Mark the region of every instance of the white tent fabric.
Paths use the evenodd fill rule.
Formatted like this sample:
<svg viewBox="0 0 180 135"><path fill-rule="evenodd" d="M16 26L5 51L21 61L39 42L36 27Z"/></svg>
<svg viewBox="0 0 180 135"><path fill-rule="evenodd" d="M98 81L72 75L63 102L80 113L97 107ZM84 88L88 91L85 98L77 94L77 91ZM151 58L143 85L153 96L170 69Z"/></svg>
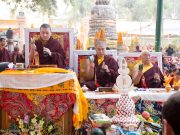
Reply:
<svg viewBox="0 0 180 135"><path fill-rule="evenodd" d="M134 34L151 35L155 35L156 23L157 22L135 22L134 20L134 22L119 20L117 20L117 31L127 32L129 34ZM167 19L163 19L162 24L163 33L161 34L166 35L180 35L180 24L179 26L180 20L173 20Z"/></svg>

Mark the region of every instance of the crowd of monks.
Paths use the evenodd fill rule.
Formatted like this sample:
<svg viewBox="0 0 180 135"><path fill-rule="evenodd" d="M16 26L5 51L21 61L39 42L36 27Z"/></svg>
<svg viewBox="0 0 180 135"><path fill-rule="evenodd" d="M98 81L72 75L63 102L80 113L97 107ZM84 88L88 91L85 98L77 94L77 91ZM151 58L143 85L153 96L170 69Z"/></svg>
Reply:
<svg viewBox="0 0 180 135"><path fill-rule="evenodd" d="M96 52L96 55L90 56L86 62L85 77L86 81L83 85L85 84L91 91L96 90L97 87L113 87L114 84L118 75L118 64L116 60L111 56L106 54L106 48L107 46L105 37L105 33L103 29L100 29L97 33L95 37L94 44L94 48ZM52 38L51 28L49 24L42 24L40 28L40 38L34 42L32 39L30 46L30 54L29 58L30 60L30 64L51 65L51 64L56 65L60 68L66 68L66 61L65 63L66 57L65 52L60 44L57 40ZM135 65L132 71L132 79L135 86L141 88L163 88L165 83L167 83L167 79L172 85L179 82L180 74L178 67L174 70L174 74L164 76L160 69L159 69L158 65L151 63L150 58L150 53L147 51L142 51L140 57L141 62ZM14 64L18 63L22 63L25 61L24 54L24 48L22 53L19 53L19 48L17 47L14 48L14 52L10 53L6 48L6 38L0 38L0 62L13 62ZM169 77L171 80L169 81Z"/></svg>
<svg viewBox="0 0 180 135"><path fill-rule="evenodd" d="M19 52L19 48L18 47L14 47L14 51L12 52L11 52L6 48L7 44L7 42L5 38L0 38L0 62L13 62L14 64L19 63L24 63L25 61L25 51L23 48L22 53Z"/></svg>

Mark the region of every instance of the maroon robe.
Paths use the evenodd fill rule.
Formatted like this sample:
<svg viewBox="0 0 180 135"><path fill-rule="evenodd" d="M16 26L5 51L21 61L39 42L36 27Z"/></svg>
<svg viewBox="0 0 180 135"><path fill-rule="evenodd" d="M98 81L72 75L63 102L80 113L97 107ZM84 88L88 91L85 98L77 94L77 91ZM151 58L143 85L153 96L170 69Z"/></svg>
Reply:
<svg viewBox="0 0 180 135"><path fill-rule="evenodd" d="M39 54L39 61L41 65L50 65L54 64L58 66L60 68L65 68L66 66L65 59L66 61L66 56L63 49L62 48L59 42L51 37L44 46L41 39L40 39L35 42L36 47ZM52 55L51 56L47 56L45 57L43 53L43 47L45 47L49 49L52 53Z"/></svg>
<svg viewBox="0 0 180 135"><path fill-rule="evenodd" d="M19 63L24 63L25 61L23 58L22 54L18 53L19 54L15 54L13 51L12 56L12 61L14 64ZM15 59L15 55L17 55L16 57Z"/></svg>
<svg viewBox="0 0 180 135"><path fill-rule="evenodd" d="M143 73L143 75L145 79L145 84L147 88L161 88L165 87L163 85L164 81L164 77L162 73L157 65L152 65L154 66L150 68L150 69ZM142 77L138 85L135 85L139 88L144 88L144 85ZM154 74L157 73L160 77L160 81L154 78Z"/></svg>
<svg viewBox="0 0 180 135"><path fill-rule="evenodd" d="M99 66L98 63L98 59L96 54L95 57L94 61L95 65L95 69L96 83L95 80L95 76L93 81L86 82L85 85L91 90L96 90L97 86L99 85L101 87L111 87L116 83L116 79L118 75L118 65L116 61L112 56L106 55L104 56L104 60ZM108 74L105 70L102 69L102 65L104 61L105 63L108 67L110 71Z"/></svg>
<svg viewBox="0 0 180 135"><path fill-rule="evenodd" d="M1 51L0 49L0 62L11 62L11 56L9 51L5 48L4 47Z"/></svg>

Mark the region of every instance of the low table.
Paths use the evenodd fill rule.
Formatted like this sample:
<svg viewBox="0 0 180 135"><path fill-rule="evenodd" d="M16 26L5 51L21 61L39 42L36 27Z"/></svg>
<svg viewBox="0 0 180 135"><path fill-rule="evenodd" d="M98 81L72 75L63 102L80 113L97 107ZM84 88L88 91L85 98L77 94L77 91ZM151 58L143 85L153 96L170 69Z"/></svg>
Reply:
<svg viewBox="0 0 180 135"><path fill-rule="evenodd" d="M87 113L87 102L74 72L68 70L56 68L39 68L41 69L27 70L8 70L0 73L0 106L3 111L3 113L0 112L0 129L7 129L8 125L8 120L11 119L11 120L15 119L16 121L17 116L21 116L23 118L25 114L30 115L36 114L49 120L53 121L59 125L59 131L64 133L61 135L72 134L72 129L79 127L84 119L86 119ZM5 110L6 114L3 114Z"/></svg>
<svg viewBox="0 0 180 135"><path fill-rule="evenodd" d="M151 113L151 115L154 115L158 117L159 118L161 118L161 112L163 104L175 91L172 91L168 93L164 90L163 89L159 90L158 89L156 90L138 91L131 91L129 92L129 96L132 97L133 100L135 104L136 109L136 113L140 113L144 111L145 110ZM87 98L89 106L89 114L94 113L104 113L110 117L113 117L116 113L116 103L121 95L122 94L117 93L113 93L95 92L86 92L85 95L86 99Z"/></svg>

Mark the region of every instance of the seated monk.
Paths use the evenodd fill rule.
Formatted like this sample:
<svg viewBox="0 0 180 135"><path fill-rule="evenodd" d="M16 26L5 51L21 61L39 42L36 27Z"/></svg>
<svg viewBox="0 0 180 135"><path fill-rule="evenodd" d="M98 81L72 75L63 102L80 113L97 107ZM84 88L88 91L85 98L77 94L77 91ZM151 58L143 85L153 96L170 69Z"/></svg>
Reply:
<svg viewBox="0 0 180 135"><path fill-rule="evenodd" d="M6 49L7 42L5 38L0 38L0 62L11 62L11 56L10 52Z"/></svg>
<svg viewBox="0 0 180 135"><path fill-rule="evenodd" d="M31 63L32 65L33 61L38 61L34 59L40 59L39 60L40 65L57 65L57 67L62 68L66 68L66 56L64 51L61 45L58 40L54 39L52 36L51 28L49 24L42 24L40 28L40 38L35 41L36 42L32 41L31 40L30 53L29 57L30 61L30 65ZM34 62L37 63L39 62ZM37 57L38 55L38 58Z"/></svg>
<svg viewBox="0 0 180 135"><path fill-rule="evenodd" d="M164 87L163 85L164 81L164 77L158 66L156 64L152 64L150 60L150 53L147 51L143 51L140 56L141 62L135 65L133 69L132 75L132 79L135 86L137 86L139 88L160 88Z"/></svg>
<svg viewBox="0 0 180 135"><path fill-rule="evenodd" d="M97 87L113 87L113 86L116 81L116 79L118 75L118 65L115 59L111 56L105 54L106 48L106 42L102 40L97 40L95 43L95 47L96 55L92 56L91 57L91 58L87 60L85 73L86 75L86 81L88 81L84 84L91 90L96 90Z"/></svg>
<svg viewBox="0 0 180 135"><path fill-rule="evenodd" d="M19 63L24 63L24 60L22 55L19 51L19 48L18 47L14 47L14 50L12 54L12 61L14 64Z"/></svg>
<svg viewBox="0 0 180 135"><path fill-rule="evenodd" d="M179 90L180 88L180 69L176 69L173 73L172 78L170 81L170 85L173 87L174 87L175 90Z"/></svg>

